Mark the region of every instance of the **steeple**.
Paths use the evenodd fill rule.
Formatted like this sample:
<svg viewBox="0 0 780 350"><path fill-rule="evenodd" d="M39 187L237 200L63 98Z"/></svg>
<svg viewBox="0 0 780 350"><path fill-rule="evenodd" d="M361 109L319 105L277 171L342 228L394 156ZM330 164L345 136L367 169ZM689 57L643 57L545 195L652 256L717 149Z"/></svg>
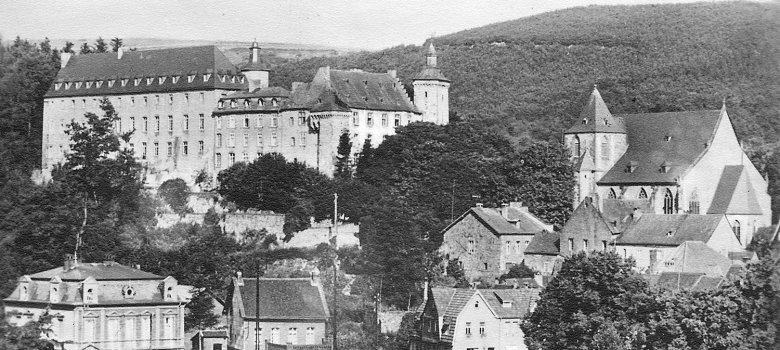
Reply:
<svg viewBox="0 0 780 350"><path fill-rule="evenodd" d="M593 133L597 132L602 133L626 133L625 125L622 120L614 117L603 100L598 89L597 84L595 84L586 104L581 111L578 119L572 127L564 133Z"/></svg>
<svg viewBox="0 0 780 350"><path fill-rule="evenodd" d="M426 52L427 65L413 78L414 94L414 103L417 108L423 115L422 121L436 123L434 124L445 125L449 123L449 91L450 81L441 72L437 67L437 55L436 50L432 42L431 41Z"/></svg>
<svg viewBox="0 0 780 350"><path fill-rule="evenodd" d="M427 57L427 63L428 67L436 68L437 64L437 56L435 48L433 42L431 42L428 49L426 57Z"/></svg>

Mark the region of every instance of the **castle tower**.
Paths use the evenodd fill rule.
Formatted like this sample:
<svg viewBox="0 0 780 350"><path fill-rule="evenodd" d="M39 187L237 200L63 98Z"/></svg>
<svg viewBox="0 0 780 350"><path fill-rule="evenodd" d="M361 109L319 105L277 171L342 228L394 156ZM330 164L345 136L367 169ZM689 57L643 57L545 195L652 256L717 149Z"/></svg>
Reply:
<svg viewBox="0 0 780 350"><path fill-rule="evenodd" d="M445 125L449 123L449 98L448 93L450 82L440 71L437 67L437 54L432 42L428 49L426 66L413 80L415 106L423 113L423 121L430 122L441 125Z"/></svg>
<svg viewBox="0 0 780 350"><path fill-rule="evenodd" d="M596 184L601 178L616 162L623 154L628 146L626 129L623 120L613 116L604 102L595 84L593 89L585 106L582 110L574 125L564 132L564 139L566 146L570 151L575 173L576 187L574 202L575 207L586 197L596 193Z"/></svg>
<svg viewBox="0 0 780 350"><path fill-rule="evenodd" d="M254 40L250 49L251 51L249 63L244 67L241 70L243 74L247 79L248 83L248 91L253 91L259 88L267 88L269 85L270 70L260 62L259 56L260 48L256 40Z"/></svg>

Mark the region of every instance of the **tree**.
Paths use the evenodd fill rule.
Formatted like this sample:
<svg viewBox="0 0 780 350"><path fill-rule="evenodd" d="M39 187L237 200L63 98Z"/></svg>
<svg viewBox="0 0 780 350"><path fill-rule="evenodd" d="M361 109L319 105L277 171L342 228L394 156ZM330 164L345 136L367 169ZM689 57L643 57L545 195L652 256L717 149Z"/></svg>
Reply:
<svg viewBox="0 0 780 350"><path fill-rule="evenodd" d="M174 212L182 216L184 216L189 210L187 203L189 196L189 189L185 181L179 178L164 181L158 189L158 194L171 208Z"/></svg>
<svg viewBox="0 0 780 350"><path fill-rule="evenodd" d="M535 271L527 266L522 262L519 264L512 265L508 272L503 275L499 277L499 280L503 282L505 280L511 278L533 278L535 275Z"/></svg>
<svg viewBox="0 0 780 350"><path fill-rule="evenodd" d="M76 53L73 50L74 43L70 41L66 41L64 48L63 46L62 52L74 54L72 53Z"/></svg>
<svg viewBox="0 0 780 350"><path fill-rule="evenodd" d="M588 255L581 253L565 260L560 271L541 294L535 311L522 325L529 349L585 349L603 345L604 339L615 339L615 334L630 345L636 341L638 332L636 325L646 324L651 314L661 308L655 302L646 281L632 270L634 265L632 261L625 261L614 252L593 252Z"/></svg>
<svg viewBox="0 0 780 350"><path fill-rule="evenodd" d="M530 210L541 219L560 227L567 221L571 211L574 189L574 179L568 152L560 142L535 142L529 147L519 152L519 162L513 164L512 175L508 176L510 184L519 187L520 198L528 205Z"/></svg>
<svg viewBox="0 0 780 350"><path fill-rule="evenodd" d="M54 342L42 338L41 335L50 332L46 325L47 317L42 317L41 320L29 322L23 326L19 327L11 325L7 322L6 314L2 314L0 318L0 349L7 350L54 350Z"/></svg>
<svg viewBox="0 0 780 350"><path fill-rule="evenodd" d="M81 45L80 50L80 54L89 54L94 52L92 47L86 42L85 42Z"/></svg>
<svg viewBox="0 0 780 350"><path fill-rule="evenodd" d="M352 143L348 131L345 130L340 136L337 151L337 160L336 160L334 177L342 179L348 179L352 177L352 165L350 164L352 151Z"/></svg>
<svg viewBox="0 0 780 350"><path fill-rule="evenodd" d="M115 37L111 39L110 44L113 52L118 52L121 47L123 46L123 39L122 39L118 37Z"/></svg>
<svg viewBox="0 0 780 350"><path fill-rule="evenodd" d="M95 44L95 48L94 52L99 53L104 53L108 51L108 45L102 37L100 37L96 40Z"/></svg>

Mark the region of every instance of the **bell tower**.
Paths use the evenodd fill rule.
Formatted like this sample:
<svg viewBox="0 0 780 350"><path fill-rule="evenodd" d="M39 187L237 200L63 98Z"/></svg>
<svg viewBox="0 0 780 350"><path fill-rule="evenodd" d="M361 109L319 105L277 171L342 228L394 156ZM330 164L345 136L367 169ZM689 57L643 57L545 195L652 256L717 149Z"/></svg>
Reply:
<svg viewBox="0 0 780 350"><path fill-rule="evenodd" d="M597 183L606 172L610 170L626 150L628 145L626 129L622 119L613 116L604 102L596 85L595 84L586 104L582 110L574 125L564 132L564 141L566 146L570 151L570 156L574 166L576 187L574 201L575 208L585 197L591 196L597 193Z"/></svg>
<svg viewBox="0 0 780 350"><path fill-rule="evenodd" d="M417 74L413 80L414 94L414 104L423 115L422 120L426 122L430 122L441 125L445 125L449 123L449 97L448 93L450 82L441 72L437 67L437 53L432 42L428 48L426 56L426 66L421 72Z"/></svg>

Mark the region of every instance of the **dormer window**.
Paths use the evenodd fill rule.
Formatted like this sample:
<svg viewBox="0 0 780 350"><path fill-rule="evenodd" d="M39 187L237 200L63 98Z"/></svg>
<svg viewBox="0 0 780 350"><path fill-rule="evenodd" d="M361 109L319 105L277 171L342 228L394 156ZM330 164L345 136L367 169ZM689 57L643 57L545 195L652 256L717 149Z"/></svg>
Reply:
<svg viewBox="0 0 780 350"><path fill-rule="evenodd" d="M230 79L231 83L235 83L236 76L231 76Z"/></svg>
<svg viewBox="0 0 780 350"><path fill-rule="evenodd" d="M20 300L24 301L29 300L29 290L27 285L22 285L20 289L20 297L19 295Z"/></svg>
<svg viewBox="0 0 780 350"><path fill-rule="evenodd" d="M203 82L207 82L211 78L211 74L204 74L203 77Z"/></svg>
<svg viewBox="0 0 780 350"><path fill-rule="evenodd" d="M126 86L129 80L130 79L123 79L120 81L120 85L123 87Z"/></svg>
<svg viewBox="0 0 780 350"><path fill-rule="evenodd" d="M661 164L659 171L662 173L668 173L670 169L670 165L666 162L665 162Z"/></svg>
<svg viewBox="0 0 780 350"><path fill-rule="evenodd" d="M632 173L636 170L637 166L637 162L635 161L631 161L627 164L626 171L626 172L631 173Z"/></svg>
<svg viewBox="0 0 780 350"><path fill-rule="evenodd" d="M51 282L50 283L50 298L49 298L51 303L56 303L60 302L60 286L59 281L53 281Z"/></svg>
<svg viewBox="0 0 780 350"><path fill-rule="evenodd" d="M674 231L670 230L666 233L666 237L671 237L673 236L673 232Z"/></svg>
<svg viewBox="0 0 780 350"><path fill-rule="evenodd" d="M142 79L140 78L134 78L134 85L137 86L139 85Z"/></svg>
<svg viewBox="0 0 780 350"><path fill-rule="evenodd" d="M274 107L278 105L278 103L276 99L274 97L271 102Z"/></svg>
<svg viewBox="0 0 780 350"><path fill-rule="evenodd" d="M135 289L131 286L124 286L122 290L122 294L125 299L131 299L135 297L136 293Z"/></svg>
<svg viewBox="0 0 780 350"><path fill-rule="evenodd" d="M59 90L61 88L62 84L63 83L55 83L55 90Z"/></svg>
<svg viewBox="0 0 780 350"><path fill-rule="evenodd" d="M223 75L219 76L221 82L224 83L226 79L226 75Z"/></svg>
<svg viewBox="0 0 780 350"><path fill-rule="evenodd" d="M242 76L240 77L239 78L239 83L244 83L244 77Z"/></svg>
<svg viewBox="0 0 780 350"><path fill-rule="evenodd" d="M194 81L195 75L193 74L187 76L187 81L188 83L192 83Z"/></svg>
<svg viewBox="0 0 780 350"><path fill-rule="evenodd" d="M87 81L86 83L86 87L87 89L91 88L91 87L93 83L93 81Z"/></svg>
<svg viewBox="0 0 780 350"><path fill-rule="evenodd" d="M65 88L66 90L70 88L72 83L70 82L66 82L65 84Z"/></svg>
<svg viewBox="0 0 780 350"><path fill-rule="evenodd" d="M258 106L263 106L264 104L264 102L262 98L259 98L257 101Z"/></svg>
<svg viewBox="0 0 780 350"><path fill-rule="evenodd" d="M666 135L664 138L664 139L666 142L670 142L672 138L670 135Z"/></svg>
<svg viewBox="0 0 780 350"><path fill-rule="evenodd" d="M92 303L96 301L94 288L87 288L85 292L85 296L84 301L87 303Z"/></svg>
<svg viewBox="0 0 780 350"><path fill-rule="evenodd" d="M231 100L230 102L230 106L231 108L235 108L236 106L236 102L235 100Z"/></svg>
<svg viewBox="0 0 780 350"><path fill-rule="evenodd" d="M78 89L81 87L82 83L83 82L79 81L75 83L75 88Z"/></svg>
<svg viewBox="0 0 780 350"><path fill-rule="evenodd" d="M247 109L250 107L250 103L249 100L244 100L244 108Z"/></svg>
<svg viewBox="0 0 780 350"><path fill-rule="evenodd" d="M647 193L644 188L640 188L640 193L639 191L638 198L641 199L647 199L648 197Z"/></svg>
<svg viewBox="0 0 780 350"><path fill-rule="evenodd" d="M220 100L218 103L218 109L223 109L224 107L224 101Z"/></svg>
<svg viewBox="0 0 780 350"><path fill-rule="evenodd" d="M96 88L101 88L101 87L103 83L103 82L101 79L100 81L96 81Z"/></svg>
<svg viewBox="0 0 780 350"><path fill-rule="evenodd" d="M151 85L154 80L155 79L151 77L147 77L149 78L146 78L146 83L147 85Z"/></svg>
<svg viewBox="0 0 780 350"><path fill-rule="evenodd" d="M587 119L583 119L582 122L583 125L587 125L588 124L588 120Z"/></svg>
<svg viewBox="0 0 780 350"><path fill-rule="evenodd" d="M162 84L166 81L167 77L165 76L163 76L158 78L158 84Z"/></svg>
<svg viewBox="0 0 780 350"><path fill-rule="evenodd" d="M172 78L172 82L173 84L177 84L180 78L180 76L173 76Z"/></svg>

